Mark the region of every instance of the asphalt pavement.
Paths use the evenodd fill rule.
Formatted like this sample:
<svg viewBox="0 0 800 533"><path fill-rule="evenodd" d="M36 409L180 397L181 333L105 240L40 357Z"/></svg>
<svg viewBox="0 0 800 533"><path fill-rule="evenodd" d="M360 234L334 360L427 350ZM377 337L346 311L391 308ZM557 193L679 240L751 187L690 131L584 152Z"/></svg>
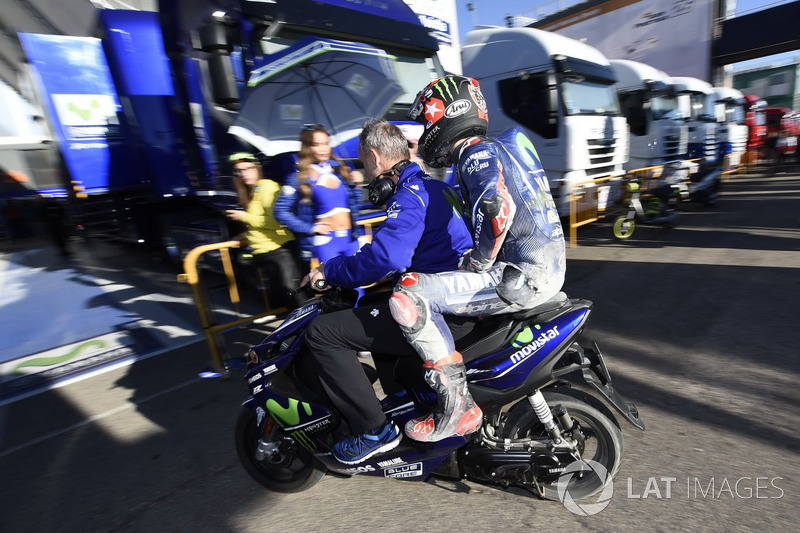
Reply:
<svg viewBox="0 0 800 533"><path fill-rule="evenodd" d="M237 462L232 431L246 388L236 371L224 380L197 377L210 361L188 287L174 281L176 272L158 256L114 243L100 243L101 251L75 251L84 272L128 286L127 301L163 302L135 308L138 318L164 328L171 315L179 319L180 343L146 357L132 359L0 406L0 531L160 531L242 532L507 530L562 529L581 531L795 531L800 520L800 439L795 428L800 427L800 329L795 308L800 297L800 176L795 168L730 176L715 207L684 203L680 225L674 229L640 226L628 241L614 240L609 217L578 230L578 247L568 249L567 294L594 301L594 312L585 339L595 340L603 351L619 392L638 407L647 427L644 433L621 421L626 451L607 507L591 516L579 516L558 502L539 501L521 490L439 480L421 483L361 477L327 477L311 489L297 494L273 494L251 480ZM229 352L236 354L268 333L271 323L228 333Z"/></svg>

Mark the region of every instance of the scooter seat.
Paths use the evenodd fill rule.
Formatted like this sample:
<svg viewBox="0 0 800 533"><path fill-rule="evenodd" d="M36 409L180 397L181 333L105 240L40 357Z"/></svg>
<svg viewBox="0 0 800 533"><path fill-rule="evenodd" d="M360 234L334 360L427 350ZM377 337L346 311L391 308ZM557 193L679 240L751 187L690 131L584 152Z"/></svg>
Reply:
<svg viewBox="0 0 800 533"><path fill-rule="evenodd" d="M563 291L558 293L550 299L538 305L526 310L511 314L511 318L515 320L522 320L530 318L536 315L558 309L569 303L569 298Z"/></svg>

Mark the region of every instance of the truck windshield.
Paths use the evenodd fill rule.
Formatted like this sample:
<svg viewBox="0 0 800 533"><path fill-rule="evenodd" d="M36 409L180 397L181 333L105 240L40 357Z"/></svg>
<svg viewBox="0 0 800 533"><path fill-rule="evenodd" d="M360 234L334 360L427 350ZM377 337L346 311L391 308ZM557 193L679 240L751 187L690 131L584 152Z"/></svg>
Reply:
<svg viewBox="0 0 800 533"><path fill-rule="evenodd" d="M577 76L564 76L562 80L562 96L567 115L616 115L621 112L613 85L606 82L597 81Z"/></svg>
<svg viewBox="0 0 800 533"><path fill-rule="evenodd" d="M405 92L397 98L394 105L402 105L411 106L418 92L432 80L442 77L445 73L435 53L427 57L409 55L392 48L375 44L375 46L383 49L388 53L396 56L395 71L399 81ZM260 41L262 53L266 55L273 54L290 46L299 40L303 35L289 34L288 36L264 38Z"/></svg>
<svg viewBox="0 0 800 533"><path fill-rule="evenodd" d="M655 95L651 97L650 104L652 115L654 120L669 119L679 119L680 115L679 104L677 96L671 95Z"/></svg>
<svg viewBox="0 0 800 533"><path fill-rule="evenodd" d="M725 101L725 122L729 124L736 123L734 124L744 125L746 124L744 107L742 105L731 101Z"/></svg>
<svg viewBox="0 0 800 533"><path fill-rule="evenodd" d="M709 98L707 94L698 92L690 93L690 120L696 121L713 122L716 120L713 111L709 111Z"/></svg>

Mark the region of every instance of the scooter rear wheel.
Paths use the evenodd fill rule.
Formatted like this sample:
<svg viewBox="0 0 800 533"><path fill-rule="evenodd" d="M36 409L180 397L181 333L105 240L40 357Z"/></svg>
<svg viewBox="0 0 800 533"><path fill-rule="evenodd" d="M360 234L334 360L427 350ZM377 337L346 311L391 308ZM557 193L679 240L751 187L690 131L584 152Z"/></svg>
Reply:
<svg viewBox="0 0 800 533"><path fill-rule="evenodd" d="M623 217L619 217L615 222L613 226L613 230L614 236L618 239L626 239L630 237L633 233L636 225L634 218Z"/></svg>
<svg viewBox="0 0 800 533"><path fill-rule="evenodd" d="M571 499L575 500L587 498L605 490L620 468L624 448L622 431L613 415L599 400L582 391L569 388L560 388L556 390L543 390L543 395L551 409L560 404L566 408L574 424L573 431L580 431L583 440L578 449L582 459L590 468L581 475L573 475L565 480L567 486L559 487L560 481L542 485L545 500L564 501L564 490L568 492ZM510 409L507 420L502 432L504 438L518 439L523 438L547 438L547 433L527 399L523 399Z"/></svg>
<svg viewBox="0 0 800 533"><path fill-rule="evenodd" d="M269 432L264 434L270 442L278 445L276 450L260 461L255 456L260 437L257 433L257 418L251 409L244 407L241 412L236 424L235 435L237 453L244 468L252 478L265 487L276 492L289 493L303 491L311 487L325 476L325 469L318 464L310 452L301 446L288 435L276 424L268 424Z"/></svg>

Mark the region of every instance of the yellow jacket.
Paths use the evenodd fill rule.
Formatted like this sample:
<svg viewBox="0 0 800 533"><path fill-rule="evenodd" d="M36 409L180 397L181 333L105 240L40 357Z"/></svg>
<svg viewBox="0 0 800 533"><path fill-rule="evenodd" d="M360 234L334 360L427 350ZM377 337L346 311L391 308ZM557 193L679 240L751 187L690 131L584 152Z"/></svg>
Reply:
<svg viewBox="0 0 800 533"><path fill-rule="evenodd" d="M245 241L252 247L254 254L263 254L274 250L296 238L290 230L276 220L273 214L273 207L275 200L280 193L280 185L272 180L260 179L256 185L253 198L248 205L245 213L241 220L248 226L244 234Z"/></svg>

